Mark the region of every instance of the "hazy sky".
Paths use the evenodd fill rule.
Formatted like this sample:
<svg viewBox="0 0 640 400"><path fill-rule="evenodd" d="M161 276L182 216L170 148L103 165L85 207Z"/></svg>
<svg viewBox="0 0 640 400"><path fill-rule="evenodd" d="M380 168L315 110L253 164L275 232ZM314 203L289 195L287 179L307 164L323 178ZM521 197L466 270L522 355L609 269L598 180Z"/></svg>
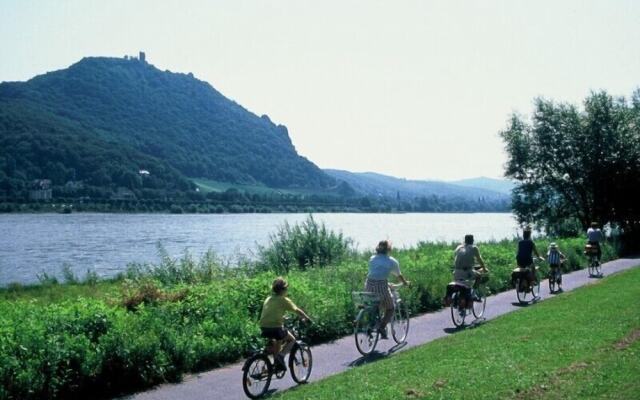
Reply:
<svg viewBox="0 0 640 400"><path fill-rule="evenodd" d="M640 1L384 1L133 1L56 1L0 0L0 81L25 80L47 71L65 68L85 56L121 56L146 50L148 62L163 70L190 72L258 115L268 114L274 122L286 125L297 151L321 167L384 173L400 177L450 179L480 176L501 177L505 156L498 134L512 111L529 114L536 95L579 104L591 90L605 89L613 94L629 96L640 83Z"/></svg>

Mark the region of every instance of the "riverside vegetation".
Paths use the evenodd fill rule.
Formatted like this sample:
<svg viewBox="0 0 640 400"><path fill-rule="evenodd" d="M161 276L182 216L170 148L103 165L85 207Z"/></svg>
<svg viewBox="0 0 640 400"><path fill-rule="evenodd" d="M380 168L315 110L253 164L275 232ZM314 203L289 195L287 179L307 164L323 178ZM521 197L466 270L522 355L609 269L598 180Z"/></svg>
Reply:
<svg viewBox="0 0 640 400"><path fill-rule="evenodd" d="M162 382L179 380L183 373L211 368L236 360L261 344L257 322L263 300L269 294L271 282L276 275L285 274L290 283L290 296L313 317L316 323L310 326L307 339L312 343L330 340L350 333L354 309L350 292L361 289L366 275L368 254L353 251L349 239L328 230L311 218L299 225L282 227L271 239L271 245L260 249L258 261L246 261L235 267L223 266L211 252L196 260L188 254L175 260L162 251L158 265L130 265L126 273L114 280L100 281L93 276L86 282L80 282L68 270L65 274L67 283L60 285L54 277L43 276L41 285L34 287L11 286L0 291L0 399L23 399L80 397L85 393L110 395L127 392ZM451 275L454 246L449 243L420 243L414 248L393 251L404 273L414 284L403 295L413 315L441 308L441 299ZM516 245L514 241L505 241L479 244L482 254L491 271L490 290L494 292L509 289ZM582 238L553 239L568 258L567 271L582 268L587 264L582 252L584 242ZM603 259L615 258L613 246L605 245ZM549 239L536 240L540 250L547 247Z"/></svg>

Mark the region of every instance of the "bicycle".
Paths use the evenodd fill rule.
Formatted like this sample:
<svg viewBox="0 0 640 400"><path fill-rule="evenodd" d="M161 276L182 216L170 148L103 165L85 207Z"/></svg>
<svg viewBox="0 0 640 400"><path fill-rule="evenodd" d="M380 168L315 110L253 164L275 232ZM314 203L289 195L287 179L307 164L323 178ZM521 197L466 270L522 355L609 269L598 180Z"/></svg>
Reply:
<svg viewBox="0 0 640 400"><path fill-rule="evenodd" d="M471 287L461 281L453 281L448 284L447 293L451 293L450 298L450 308L452 321L457 328L464 326L466 317L472 314L477 320L483 317L486 307L487 295L487 288L479 285L487 282L489 277L488 273L484 273L478 280L478 284ZM481 268L477 266L474 266L475 271Z"/></svg>
<svg viewBox="0 0 640 400"><path fill-rule="evenodd" d="M513 270L512 275L512 280L515 286L517 299L520 304L526 304L530 302L534 302L540 299L539 292L540 294L540 281L538 273L539 267L534 263L527 267L518 267ZM531 294L531 300L526 299L528 294ZM531 274L533 274L533 280L530 279Z"/></svg>
<svg viewBox="0 0 640 400"><path fill-rule="evenodd" d="M251 355L245 362L242 368L243 374L243 389L246 395L252 399L257 399L264 395L268 390L273 376L279 379L283 378L286 374L287 370L277 370L273 359L273 355L267 349L273 346L273 339L268 339L268 344L264 347ZM301 329L294 324L287 324L288 320L285 324L292 334L297 338L289 354L288 367L294 381L299 384L306 383L310 376L313 364L313 360L310 347L302 340Z"/></svg>
<svg viewBox="0 0 640 400"><path fill-rule="evenodd" d="M588 268L589 277L601 277L602 275L600 260L598 258L598 248L594 245L587 244L584 249L584 253L588 258L589 263Z"/></svg>
<svg viewBox="0 0 640 400"><path fill-rule="evenodd" d="M561 261L557 268L550 267L548 277L548 282L550 293L554 293L557 291L561 291L562 289L561 284L562 286L562 267L563 261Z"/></svg>
<svg viewBox="0 0 640 400"><path fill-rule="evenodd" d="M358 312L354 321L354 333L356 348L364 357L374 351L380 336L378 327L382 317L379 307L380 303L380 299L377 294L370 292L352 292L352 296ZM408 310L401 298L398 290L404 284L389 284L394 304L394 313L390 322L393 340L398 344L403 343L408 335L410 319Z"/></svg>

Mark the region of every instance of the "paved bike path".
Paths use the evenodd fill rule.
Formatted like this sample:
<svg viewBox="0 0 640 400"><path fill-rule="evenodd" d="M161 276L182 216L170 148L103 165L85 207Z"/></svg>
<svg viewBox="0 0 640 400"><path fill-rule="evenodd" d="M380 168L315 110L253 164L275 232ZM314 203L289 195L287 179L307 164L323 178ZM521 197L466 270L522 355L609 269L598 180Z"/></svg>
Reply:
<svg viewBox="0 0 640 400"><path fill-rule="evenodd" d="M411 319L409 333L406 344L396 345L392 339L379 341L375 353L366 358L362 357L355 347L353 334L326 344L319 345L312 347L313 361L313 368L310 381L317 381L329 376L406 349L421 345L452 333L456 331L451 320L449 307L440 311L421 315ZM124 397L123 400L172 400L176 399L187 400L218 399L233 400L246 398L242 388L242 362L199 374L185 376L183 382L175 384L163 384L147 391ZM522 308L518 303L513 289L488 298L484 319L490 320L502 315ZM600 280L589 277L586 269L563 275L563 288L565 292ZM605 276L640 265L640 259L619 259L603 264L602 270ZM282 379L272 379L270 390L282 391L295 385L289 373ZM541 284L540 296L542 300L551 297L546 279Z"/></svg>

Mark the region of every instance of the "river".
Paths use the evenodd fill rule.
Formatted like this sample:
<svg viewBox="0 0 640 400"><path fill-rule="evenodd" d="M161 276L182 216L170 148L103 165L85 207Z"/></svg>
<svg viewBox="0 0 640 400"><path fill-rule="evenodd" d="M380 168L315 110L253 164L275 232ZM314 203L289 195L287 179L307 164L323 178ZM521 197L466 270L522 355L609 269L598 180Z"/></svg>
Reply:
<svg viewBox="0 0 640 400"><path fill-rule="evenodd" d="M89 268L102 277L114 276L132 262L158 262L158 245L163 246L171 256L181 256L186 250L196 257L210 249L226 262L234 263L238 256L255 257L258 246L268 244L270 236L286 221L292 224L306 219L306 214L131 214L74 213L70 214L0 214L0 287L15 282L26 284L38 282L38 273L44 272L60 277L63 265L68 265L75 274L83 278ZM411 247L422 241L460 242L466 233L473 233L478 241L498 240L515 237L517 225L512 213L451 214L447 213L368 214L359 213L314 213L314 218L325 223L327 227L353 239L359 250L372 249L380 239L390 239L396 247Z"/></svg>

